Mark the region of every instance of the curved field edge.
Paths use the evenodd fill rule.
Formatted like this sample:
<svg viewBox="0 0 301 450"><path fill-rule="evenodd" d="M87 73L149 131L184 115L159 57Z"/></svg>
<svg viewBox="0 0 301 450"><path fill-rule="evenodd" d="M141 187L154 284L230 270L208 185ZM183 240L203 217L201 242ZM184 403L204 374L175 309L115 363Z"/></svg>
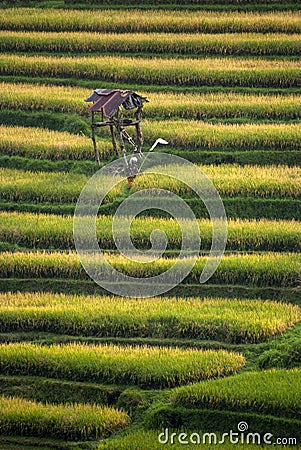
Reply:
<svg viewBox="0 0 301 450"><path fill-rule="evenodd" d="M259 372L247 372L223 379L200 383L182 388L175 391L170 398L173 405L187 408L216 409L223 410L228 409L236 411L251 412L279 416L292 417L294 420L300 418L301 408L300 384L301 378L301 368L287 369L275 369Z"/></svg>
<svg viewBox="0 0 301 450"><path fill-rule="evenodd" d="M222 341L226 343L255 343L263 341L277 334L281 334L301 320L301 310L295 306L273 302L263 302L259 300L219 299L188 299L174 298L130 299L114 297L99 297L32 294L1 294L0 319L0 332L28 332L39 331L59 334L104 337L112 336L129 338L134 337L145 338L181 338Z"/></svg>
<svg viewBox="0 0 301 450"><path fill-rule="evenodd" d="M47 376L53 378L81 381L89 381L101 383L107 383L134 384L147 389L162 388L177 386L198 380L219 376L225 376L238 370L244 366L246 360L241 354L220 350L216 351L143 346L139 347L129 346L125 347L113 345L92 346L83 344L72 344L43 346L27 343L0 345L0 366L2 374Z"/></svg>
<svg viewBox="0 0 301 450"><path fill-rule="evenodd" d="M0 375L0 395L7 397L12 397L17 396L26 399L44 403L59 404L63 403L68 404L75 404L83 403L96 404L109 406L116 405L120 396L128 387L120 385L98 384L94 383L63 380L45 377L17 375Z"/></svg>
<svg viewBox="0 0 301 450"><path fill-rule="evenodd" d="M78 441L71 441L65 442L61 440L29 436L31 437L21 436L11 436L8 435L4 436L0 436L0 450L60 450L74 450L79 443ZM81 450L89 450L90 443L91 441L80 442Z"/></svg>
<svg viewBox="0 0 301 450"><path fill-rule="evenodd" d="M0 404L1 412L0 416L1 434L8 435L12 434L29 435L45 437L50 437L73 440L82 440L97 439L105 437L115 432L129 424L130 418L126 413L104 406L84 404L61 404L57 405L47 404L46 405L17 397L0 397Z"/></svg>

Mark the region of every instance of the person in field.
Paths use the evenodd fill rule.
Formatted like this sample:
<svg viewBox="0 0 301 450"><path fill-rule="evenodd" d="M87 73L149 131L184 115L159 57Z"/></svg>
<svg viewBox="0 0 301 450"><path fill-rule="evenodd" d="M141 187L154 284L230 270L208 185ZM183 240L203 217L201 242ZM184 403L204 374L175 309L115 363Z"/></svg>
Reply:
<svg viewBox="0 0 301 450"><path fill-rule="evenodd" d="M132 156L129 161L128 166L128 177L127 177L129 188L131 189L133 185L134 181L135 178L139 170L138 167L138 160L136 156Z"/></svg>

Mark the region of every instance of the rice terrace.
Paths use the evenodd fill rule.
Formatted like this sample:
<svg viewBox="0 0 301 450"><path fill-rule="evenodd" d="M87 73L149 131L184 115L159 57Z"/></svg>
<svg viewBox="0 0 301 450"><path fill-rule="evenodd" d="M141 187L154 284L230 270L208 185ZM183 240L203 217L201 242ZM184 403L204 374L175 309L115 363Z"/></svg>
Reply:
<svg viewBox="0 0 301 450"><path fill-rule="evenodd" d="M0 450L77 450L238 449L301 448L301 3L295 0L3 0L0 11Z"/></svg>

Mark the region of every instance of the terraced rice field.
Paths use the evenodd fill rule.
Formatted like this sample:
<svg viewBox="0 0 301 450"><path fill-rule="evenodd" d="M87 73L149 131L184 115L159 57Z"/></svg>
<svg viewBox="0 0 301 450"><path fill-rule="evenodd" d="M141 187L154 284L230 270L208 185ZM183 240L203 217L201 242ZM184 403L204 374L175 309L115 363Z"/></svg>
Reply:
<svg viewBox="0 0 301 450"><path fill-rule="evenodd" d="M223 284L288 287L293 287L300 270L300 259L298 254L290 253L277 253L273 253L233 255L224 256L217 270L210 280L210 283ZM3 252L0 256L3 277L26 278L62 278L87 279L88 277L76 253L70 252L66 253L58 252L12 252ZM145 262L141 263L136 259L131 260L121 255L113 255L107 254L106 259L110 265L129 276L137 278L141 277L146 278L162 273L172 267L178 258L159 258L154 262ZM185 283L197 283L207 260L206 256L200 256L189 275L185 279ZM95 273L109 274L111 269L107 269L98 261ZM187 261L184 257L179 263L179 267L185 267ZM92 264L95 259L92 255L88 261Z"/></svg>
<svg viewBox="0 0 301 450"><path fill-rule="evenodd" d="M146 53L163 54L173 53L176 46L179 55L197 56L202 54L217 55L249 55L264 56L268 55L287 56L298 56L301 52L298 34L292 34L288 36L284 34L269 34L249 33L209 34L196 34L151 33L134 35L130 33L109 33L103 34L82 32L79 36L78 32L27 32L1 31L0 36L0 49L4 52L22 52L31 51L35 52L78 53L93 53L97 52L108 53L114 52L123 53Z"/></svg>
<svg viewBox="0 0 301 450"><path fill-rule="evenodd" d="M282 96L268 95L256 95L248 94L242 95L231 92L205 93L199 94L160 92L144 92L143 94L150 100L144 113L144 118L161 118L209 119L219 118L220 120L230 118L237 121L241 119L273 120L284 121L301 119L300 95L295 94ZM13 110L23 109L30 111L47 111L65 113L76 113L84 117L89 117L89 112L82 100L89 95L90 91L84 88L63 86L39 85L20 83L16 84L1 82L0 86L1 98L1 108Z"/></svg>
<svg viewBox="0 0 301 450"><path fill-rule="evenodd" d="M66 449L151 450L163 447L157 438L168 429L169 439L166 448L182 448L178 434L184 432L194 437L186 448L234 448L228 439L221 443L222 436L245 422L250 433L271 433L280 438L278 448L301 448L300 419L301 309L300 281L301 193L301 69L300 56L301 10L297 1L288 2L243 0L222 3L217 0L190 1L134 2L115 0L108 5L102 0L60 0L52 2L6 1L0 9L0 289L0 450ZM196 215L202 246L193 269L182 282L158 297L132 298L115 296L89 279L75 251L73 232L73 212L82 189L97 169L90 134L90 114L85 100L94 88L133 89L149 100L143 107L144 152L161 136L170 144L156 149L185 158L198 166L212 181L223 201L228 220L228 239L225 253L214 275L204 284L198 283L212 244L212 226L204 204L190 187L177 179L179 171L193 184L194 174L176 165L168 167L171 176L143 173L138 176L131 191L120 175L101 206L96 221L97 240L112 268L136 279L131 288L137 293L139 278L151 278L178 264L183 269L191 256L178 261L183 238L178 221L156 208L135 217L130 228L133 245L142 252L152 249L152 233L160 228L168 238L165 254L154 260L129 259L118 251L112 233L113 215L125 199L143 189L163 189L181 197ZM115 158L108 132L96 132L102 166ZM253 439L234 445L239 449L260 448ZM193 236L193 223L184 218L188 242ZM162 194L161 207L174 204L171 196ZM104 276L112 270L100 264L96 270ZM122 283L118 275L113 284Z"/></svg>
<svg viewBox="0 0 301 450"><path fill-rule="evenodd" d="M58 16L56 9L43 10L36 8L23 8L18 10L18 15L11 14L11 9L2 9L1 14L1 29L5 30L32 31L69 31L120 32L178 32L186 33L193 32L216 33L239 32L256 32L297 33L301 31L300 20L300 12L296 11L293 13L289 11L279 13L275 12L264 13L252 12L241 14L237 12L230 12L202 11L202 15L189 11L180 11L176 10L166 11L153 11L145 10L142 15L139 10L130 10L124 9L121 14L117 11L111 10L93 11L85 9L85 14L77 10L61 10Z"/></svg>
<svg viewBox="0 0 301 450"><path fill-rule="evenodd" d="M267 124L258 124L254 125L246 124L241 125L233 124L227 124L213 125L209 123L197 123L180 120L176 122L169 121L147 122L148 130L145 134L146 142L152 142L155 136L164 133L165 127L170 127L165 133L174 147L183 150L201 150L209 152L242 151L256 150L289 152L294 150L293 156L299 161L300 140L301 128L299 124ZM42 157L54 159L91 159L93 155L90 147L88 138L84 136L73 136L67 133L48 131L44 134L38 129L30 129L23 127L16 127L17 135L12 135L12 127L2 126L1 154L5 154L34 157ZM112 150L105 138L101 143L100 150L104 157L109 157ZM72 147L70 142L72 139L74 143ZM35 154L33 147L36 146Z"/></svg>
<svg viewBox="0 0 301 450"><path fill-rule="evenodd" d="M37 215L32 213L1 212L0 240L12 244L27 248L46 249L58 249L67 250L74 249L73 230L73 218L69 216L61 216L46 214ZM258 220L246 220L238 219L228 221L228 230L227 249L233 251L247 250L252 251L276 251L281 252L300 251L301 227L299 221L269 220L264 219ZM156 229L160 228L168 236L168 249L175 251L181 246L181 230L176 220L172 219L149 218L136 218L131 224L131 236L134 243L141 248L149 248L149 235ZM97 234L100 247L108 251L114 251L115 247L112 230L112 216L97 217ZM198 224L202 238L202 250L210 250L212 234L211 224L208 219L199 219ZM187 220L187 229L192 228L192 223Z"/></svg>
<svg viewBox="0 0 301 450"><path fill-rule="evenodd" d="M37 375L52 378L60 378L78 381L88 381L96 383L133 384L145 388L161 388L172 387L186 383L214 377L226 375L240 369L246 361L242 355L225 351L198 350L190 349L183 350L179 349L139 347L128 346L124 348L110 345L99 346L83 345L78 344L54 345L47 347L24 343L0 346L0 366L3 373L8 374L14 374Z"/></svg>
<svg viewBox="0 0 301 450"><path fill-rule="evenodd" d="M282 60L279 69L279 61L271 59L267 60L260 59L232 58L226 60L222 58L185 58L185 64L178 58L166 58L154 57L150 59L146 58L115 56L104 56L100 57L90 56L58 57L52 56L1 54L0 59L0 76L8 75L34 77L77 78L87 77L91 80L97 81L101 78L105 82L156 84L162 86L170 84L175 84L182 87L189 86L195 87L201 85L231 87L257 87L271 88L281 86L285 88L301 88L300 78L301 64L299 60Z"/></svg>
<svg viewBox="0 0 301 450"><path fill-rule="evenodd" d="M127 337L187 338L194 339L203 338L233 343L250 342L255 343L281 333L293 326L301 317L299 308L295 306L273 302L268 302L232 299L204 299L201 305L198 299L167 298L142 299L123 299L122 304L118 297L101 297L53 295L40 295L28 294L7 294L2 297L0 312L0 332L13 331L40 331L66 334L103 337L115 335Z"/></svg>
<svg viewBox="0 0 301 450"><path fill-rule="evenodd" d="M85 439L91 440L104 437L129 424L130 420L127 414L113 409L96 405L85 405L81 404L75 405L44 405L16 397L8 398L4 397L0 397L1 419L1 427L4 433L13 435L18 432L24 435L46 437L60 437L64 439L80 440Z"/></svg>
<svg viewBox="0 0 301 450"><path fill-rule="evenodd" d="M300 381L301 374L300 369L284 370L275 370L265 371L258 373L246 373L212 382L206 382L201 384L183 388L174 394L172 400L175 405L183 405L191 407L199 406L203 407L208 403L212 402L215 408L224 408L226 403L239 410L252 411L264 410L267 414L282 415L284 411L293 418L300 413L300 404L298 388ZM277 383L277 391L272 387Z"/></svg>

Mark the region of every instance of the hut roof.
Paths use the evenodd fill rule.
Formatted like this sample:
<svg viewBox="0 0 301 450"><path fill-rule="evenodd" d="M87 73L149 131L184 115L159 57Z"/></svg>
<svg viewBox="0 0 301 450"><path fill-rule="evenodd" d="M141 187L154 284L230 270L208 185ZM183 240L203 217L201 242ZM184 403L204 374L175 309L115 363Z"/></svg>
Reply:
<svg viewBox="0 0 301 450"><path fill-rule="evenodd" d="M131 90L109 89L95 89L85 101L94 103L88 108L92 112L103 112L104 116L111 119L121 105L127 110L142 107L144 101L148 101L146 98L139 95Z"/></svg>

